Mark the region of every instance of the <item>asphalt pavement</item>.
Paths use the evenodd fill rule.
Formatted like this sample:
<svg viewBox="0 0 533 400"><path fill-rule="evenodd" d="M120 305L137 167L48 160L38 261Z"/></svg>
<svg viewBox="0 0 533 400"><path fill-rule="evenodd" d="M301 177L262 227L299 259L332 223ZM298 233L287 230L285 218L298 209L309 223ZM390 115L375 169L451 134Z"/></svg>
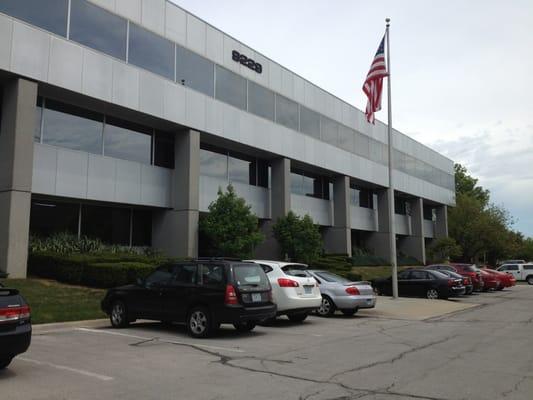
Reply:
<svg viewBox="0 0 533 400"><path fill-rule="evenodd" d="M389 400L412 399L481 399L531 399L533 395L533 286L522 285L499 292L479 294L453 301L475 306L424 318L404 313L402 318L370 312L350 317L340 315L327 319L312 316L302 324L294 324L283 318L273 325L257 327L252 333L239 334L230 326L224 327L217 337L199 341L188 337L183 326L167 326L157 323L137 323L124 330L111 330L107 322L50 325L36 328L30 350L13 361L10 368L0 373L0 396L1 400L120 399L136 400L163 399L302 399L306 400L377 399Z"/></svg>

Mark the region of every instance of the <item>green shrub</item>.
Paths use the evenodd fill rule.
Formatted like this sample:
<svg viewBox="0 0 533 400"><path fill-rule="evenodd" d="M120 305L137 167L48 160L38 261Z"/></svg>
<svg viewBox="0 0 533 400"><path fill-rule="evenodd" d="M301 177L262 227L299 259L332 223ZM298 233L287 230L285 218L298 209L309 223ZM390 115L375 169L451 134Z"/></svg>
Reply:
<svg viewBox="0 0 533 400"><path fill-rule="evenodd" d="M152 272L156 268L152 265L135 262L121 262L117 263L99 263L89 264L85 266L82 278L82 284L86 286L104 288L106 288L134 283L139 278L144 278Z"/></svg>
<svg viewBox="0 0 533 400"><path fill-rule="evenodd" d="M352 266L386 266L391 264L384 259L380 257L368 254L361 255L355 255L350 258Z"/></svg>
<svg viewBox="0 0 533 400"><path fill-rule="evenodd" d="M2 271L0 271L0 279L4 279L7 278L8 274Z"/></svg>
<svg viewBox="0 0 533 400"><path fill-rule="evenodd" d="M344 276L351 281L355 282L357 281L361 281L362 279L362 275L357 273L351 272L347 272Z"/></svg>

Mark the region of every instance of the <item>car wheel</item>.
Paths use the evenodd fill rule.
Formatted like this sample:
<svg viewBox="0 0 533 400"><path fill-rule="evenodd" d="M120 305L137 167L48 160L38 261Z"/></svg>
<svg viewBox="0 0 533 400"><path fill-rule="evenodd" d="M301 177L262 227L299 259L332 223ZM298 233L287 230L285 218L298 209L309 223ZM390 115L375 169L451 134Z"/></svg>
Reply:
<svg viewBox="0 0 533 400"><path fill-rule="evenodd" d="M325 296L322 296L322 301L321 306L317 309L317 313L321 316L326 317L333 315L335 311L335 305L331 299L327 296L323 295Z"/></svg>
<svg viewBox="0 0 533 400"><path fill-rule="evenodd" d="M204 307L196 307L191 310L187 319L187 326L189 333L192 337L199 338L203 338L207 337L211 334L212 330L212 323L210 314L208 310Z"/></svg>
<svg viewBox="0 0 533 400"><path fill-rule="evenodd" d="M233 324L236 330L240 332L249 332L253 330L256 326L256 323L254 322L238 322L240 323L235 323Z"/></svg>
<svg viewBox="0 0 533 400"><path fill-rule="evenodd" d="M125 304L122 300L118 300L113 303L111 309L110 317L110 321L113 328L124 328L128 326L129 322L127 314L127 309Z"/></svg>
<svg viewBox="0 0 533 400"><path fill-rule="evenodd" d="M296 314L290 314L288 315L288 319L292 322L302 322L308 317L308 313L300 313Z"/></svg>
<svg viewBox="0 0 533 400"><path fill-rule="evenodd" d="M345 309L340 311L346 316L352 316L357 313L358 309L359 308L356 308L352 309Z"/></svg>
<svg viewBox="0 0 533 400"><path fill-rule="evenodd" d="M439 298L439 293L437 289L431 288L427 290L426 295L427 299L434 300Z"/></svg>
<svg viewBox="0 0 533 400"><path fill-rule="evenodd" d="M7 358L1 358L0 361L0 370L5 368L11 363L12 359L11 357Z"/></svg>
<svg viewBox="0 0 533 400"><path fill-rule="evenodd" d="M526 279L526 280L529 285L533 285L533 276L528 276Z"/></svg>

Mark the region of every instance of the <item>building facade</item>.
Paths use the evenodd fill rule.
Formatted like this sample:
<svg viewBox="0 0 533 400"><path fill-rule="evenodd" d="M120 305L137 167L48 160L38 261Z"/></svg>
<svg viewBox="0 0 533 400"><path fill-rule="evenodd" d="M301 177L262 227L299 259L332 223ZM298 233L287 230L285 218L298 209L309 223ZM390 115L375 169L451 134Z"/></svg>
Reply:
<svg viewBox="0 0 533 400"><path fill-rule="evenodd" d="M101 238L106 243L130 246L152 246L174 256L196 256L203 251L198 235L198 219L216 197L217 190L231 183L258 216L267 239L255 251L257 257L279 257L278 248L271 234L271 223L291 210L301 215L309 214L321 227L326 252L350 253L355 246L388 258L388 203L387 127L382 123L368 124L362 112L166 0L3 0L0 4L0 269L15 277L25 277L29 235L48 235L58 231ZM394 130L395 216L398 250L425 262L426 246L432 239L447 235L447 207L455 204L453 161Z"/></svg>

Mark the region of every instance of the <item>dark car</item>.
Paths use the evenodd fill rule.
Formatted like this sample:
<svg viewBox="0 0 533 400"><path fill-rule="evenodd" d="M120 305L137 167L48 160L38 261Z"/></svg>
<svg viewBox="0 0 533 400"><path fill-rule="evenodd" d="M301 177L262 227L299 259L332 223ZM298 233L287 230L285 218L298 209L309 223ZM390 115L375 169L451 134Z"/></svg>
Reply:
<svg viewBox="0 0 533 400"><path fill-rule="evenodd" d="M410 296L425 297L429 299L435 299L439 298L444 299L453 296L461 295L465 293L465 289L462 279L451 278L437 271L422 269L410 269L398 273L398 291L400 296ZM377 293L383 295L392 295L392 277L373 280L372 284Z"/></svg>
<svg viewBox="0 0 533 400"><path fill-rule="evenodd" d="M257 264L245 262L213 259L205 260L200 259L193 261L174 263L159 267L144 280L140 280L135 284L110 289L101 304L102 308L109 316L113 327L122 328L137 319L159 320L167 323L176 322L185 322L190 335L194 337L207 337L219 328L220 324L226 323L233 324L236 329L242 331L251 331L258 322L275 317L277 309L273 302L270 283L262 268Z"/></svg>
<svg viewBox="0 0 533 400"><path fill-rule="evenodd" d="M451 278L462 279L463 283L465 287L465 294L468 295L472 294L474 289L473 284L470 277L468 276L463 276L455 272L447 270L439 270L438 272L442 273Z"/></svg>
<svg viewBox="0 0 533 400"><path fill-rule="evenodd" d="M460 275L469 277L471 280L475 291L482 291L484 288L484 281L482 278L481 273L479 269L475 264L459 263L452 263L448 264L436 264L425 267L425 269L438 270L436 271L446 270L458 273Z"/></svg>
<svg viewBox="0 0 533 400"><path fill-rule="evenodd" d="M0 369L6 368L14 357L19 354L26 352L30 345L32 332L31 321L30 308L26 301L20 294L18 290L6 288L0 283Z"/></svg>

